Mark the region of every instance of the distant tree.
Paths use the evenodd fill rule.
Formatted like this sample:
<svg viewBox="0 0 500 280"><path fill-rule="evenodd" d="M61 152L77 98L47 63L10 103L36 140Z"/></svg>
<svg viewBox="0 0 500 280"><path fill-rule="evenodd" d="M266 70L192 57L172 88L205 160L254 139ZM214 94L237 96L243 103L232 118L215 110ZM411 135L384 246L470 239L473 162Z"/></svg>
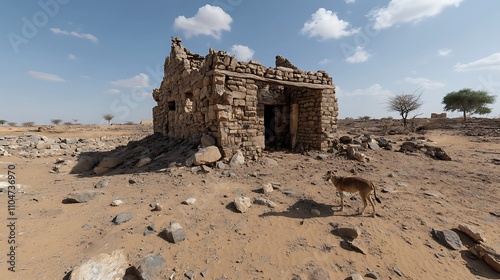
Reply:
<svg viewBox="0 0 500 280"><path fill-rule="evenodd" d="M364 116L357 118L360 120L366 121L371 119L371 117L369 116Z"/></svg>
<svg viewBox="0 0 500 280"><path fill-rule="evenodd" d="M17 123L15 122L9 122L8 125L13 127L17 125Z"/></svg>
<svg viewBox="0 0 500 280"><path fill-rule="evenodd" d="M7 120L0 120L0 125L3 126L6 122L7 124Z"/></svg>
<svg viewBox="0 0 500 280"><path fill-rule="evenodd" d="M78 119L73 119L73 121L76 125L78 121Z"/></svg>
<svg viewBox="0 0 500 280"><path fill-rule="evenodd" d="M74 123L70 122L65 122L62 124L67 125L71 125Z"/></svg>
<svg viewBox="0 0 500 280"><path fill-rule="evenodd" d="M353 120L353 118L351 117L346 117L345 120Z"/></svg>
<svg viewBox="0 0 500 280"><path fill-rule="evenodd" d="M445 105L444 110L453 112L455 111L459 111L463 112L463 118L465 122L467 119L467 114L479 114L481 115L491 113L491 108L486 107L487 104L494 104L496 96L488 94L488 92L481 90L474 91L473 89L465 88L458 91L451 92L444 96L442 103Z"/></svg>
<svg viewBox="0 0 500 280"><path fill-rule="evenodd" d="M390 97L388 103L387 109L390 111L395 111L399 113L403 120L404 128L407 128L407 119L409 113L418 109L422 106L422 102L420 100L422 93L417 95L415 90L415 92L411 94L402 94Z"/></svg>
<svg viewBox="0 0 500 280"><path fill-rule="evenodd" d="M135 122L131 121L128 121L124 124L129 125L135 125Z"/></svg>
<svg viewBox="0 0 500 280"><path fill-rule="evenodd" d="M30 127L34 126L35 122L25 122L21 124L26 127Z"/></svg>
<svg viewBox="0 0 500 280"><path fill-rule="evenodd" d="M51 120L52 124L57 125L58 125L63 121L60 119L53 119Z"/></svg>
<svg viewBox="0 0 500 280"><path fill-rule="evenodd" d="M102 116L104 117L103 118L107 121L108 121L108 123L109 125L111 121L114 117L114 115L110 114L106 114Z"/></svg>

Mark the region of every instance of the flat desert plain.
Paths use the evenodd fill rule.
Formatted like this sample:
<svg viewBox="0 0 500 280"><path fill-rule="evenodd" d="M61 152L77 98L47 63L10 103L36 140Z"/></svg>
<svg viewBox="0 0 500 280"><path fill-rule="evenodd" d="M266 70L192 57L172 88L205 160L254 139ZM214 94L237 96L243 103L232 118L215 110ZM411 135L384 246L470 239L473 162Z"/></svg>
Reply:
<svg viewBox="0 0 500 280"><path fill-rule="evenodd" d="M7 187L0 194L0 279L71 279L71 272L86 260L118 250L125 255L128 267L136 266L145 256L162 256L165 261L149 273L157 275L147 279L384 279L500 279L500 273L467 250L477 243L456 228L461 224L467 224L480 231L485 245L500 250L500 120L481 121L472 119L466 125L459 120L447 120L434 126L432 120L421 120L429 126L417 133L388 135L380 121L340 121L338 135L383 137L392 144L392 149L367 149L363 152L371 161L361 162L349 158L339 150L291 152L286 150L265 151L261 158L232 166L188 167L183 164L185 151L191 148L185 143L163 146L156 144L149 147L146 137L152 133L152 127L119 125L103 126L61 126L57 129L43 129L20 127L0 127L0 136L42 135L48 138L94 139L91 143L132 135L138 141L129 149L112 147L108 152L105 144L99 150L63 155L43 155L32 158L18 155L0 156L0 174L6 183L9 167L15 167L15 236L11 236L8 206L9 202ZM364 177L374 183L381 203L376 203L377 217L371 218L371 206L363 216L355 215L363 203L357 195L346 195L346 206L343 212L339 211L340 198L332 184L323 178L327 170L335 170L339 175ZM58 159L77 159L84 155L102 157L120 148L130 163L98 175L91 171L77 173L54 171ZM400 145L413 137L442 148L451 157L451 161L436 160L420 151L410 153L398 152ZM457 251L447 247L433 234L433 230L457 232L461 244ZM85 190L98 191L103 193L84 203L68 203L68 194ZM178 243L171 242L163 231L173 222L181 224L186 238ZM265 205L254 203L243 214L235 208L234 200L239 197L260 198ZM10 247L9 240L15 240L15 272L9 271ZM138 168L135 162L148 153L155 155L152 161ZM125 212L130 220L119 224L113 223L114 217ZM272 184L273 192L263 193L262 186ZM128 269L124 279L139 279ZM107 179L106 187L95 188L96 183ZM356 239L344 232L350 229L357 233ZM120 206L110 206L114 200L124 201ZM194 197L194 203L184 201Z"/></svg>

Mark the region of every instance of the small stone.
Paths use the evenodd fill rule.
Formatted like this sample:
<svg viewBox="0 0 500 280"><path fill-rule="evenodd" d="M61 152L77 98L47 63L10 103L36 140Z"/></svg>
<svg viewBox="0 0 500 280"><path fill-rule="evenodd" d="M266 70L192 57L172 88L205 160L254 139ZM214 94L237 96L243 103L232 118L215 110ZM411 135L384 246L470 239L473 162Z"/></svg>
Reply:
<svg viewBox="0 0 500 280"><path fill-rule="evenodd" d="M341 136L339 139L340 143L344 144L348 144L352 143L353 139L352 137L345 135L346 136Z"/></svg>
<svg viewBox="0 0 500 280"><path fill-rule="evenodd" d="M192 270L187 270L189 271L185 272L185 276L189 279L193 279L195 274L196 273Z"/></svg>
<svg viewBox="0 0 500 280"><path fill-rule="evenodd" d="M226 167L226 163L225 165L222 161L218 161L216 164L216 167L219 169L225 169Z"/></svg>
<svg viewBox="0 0 500 280"><path fill-rule="evenodd" d="M186 199L183 203L187 205L191 205L195 204L196 200L195 198L190 198Z"/></svg>
<svg viewBox="0 0 500 280"><path fill-rule="evenodd" d="M251 201L249 197L238 197L234 199L234 204L237 210L241 212L241 213L245 213L251 205Z"/></svg>
<svg viewBox="0 0 500 280"><path fill-rule="evenodd" d="M168 241L172 242L173 243L177 243L183 241L186 237L186 233L182 227L179 223L173 222L164 230L165 235Z"/></svg>
<svg viewBox="0 0 500 280"><path fill-rule="evenodd" d="M213 171L212 168L211 168L206 165L201 165L201 169L203 173L209 173Z"/></svg>
<svg viewBox="0 0 500 280"><path fill-rule="evenodd" d="M153 255L151 254L146 256L137 262L134 267L136 274L140 276L140 279L145 280L154 280L159 278L161 273L162 267L166 264L166 260L162 256L161 254Z"/></svg>
<svg viewBox="0 0 500 280"><path fill-rule="evenodd" d="M136 162L135 168L139 168L144 166L148 164L152 161L152 159L148 157L142 157L142 159L141 157L137 163Z"/></svg>
<svg viewBox="0 0 500 280"><path fill-rule="evenodd" d="M136 184L138 181L136 179L132 178L128 180L129 184Z"/></svg>
<svg viewBox="0 0 500 280"><path fill-rule="evenodd" d="M374 272L369 272L365 274L365 277L373 279L377 279L379 278L378 275Z"/></svg>
<svg viewBox="0 0 500 280"><path fill-rule="evenodd" d="M275 208L276 206L276 204L270 200L267 199L262 197L257 197L259 198L255 198L253 202L254 204L263 205L267 206L271 208Z"/></svg>
<svg viewBox="0 0 500 280"><path fill-rule="evenodd" d="M478 229L470 225L466 224L460 224L458 227L458 229L466 234L470 237L476 242L478 243L485 242L486 240L484 236L484 231Z"/></svg>
<svg viewBox="0 0 500 280"><path fill-rule="evenodd" d="M403 274L397 267L393 267L393 271L399 276L402 277L403 275Z"/></svg>
<svg viewBox="0 0 500 280"><path fill-rule="evenodd" d="M163 207L160 203L156 203L153 205L151 205L152 207L151 211L162 211Z"/></svg>
<svg viewBox="0 0 500 280"><path fill-rule="evenodd" d="M350 276L350 279L353 280L364 280L362 276L360 274L356 273L352 273Z"/></svg>
<svg viewBox="0 0 500 280"><path fill-rule="evenodd" d="M311 211L311 215L312 214L319 217L320 215L321 217L321 213L320 210L316 209L312 209Z"/></svg>
<svg viewBox="0 0 500 280"><path fill-rule="evenodd" d="M110 181L109 179L104 179L100 181L94 185L94 188L103 188L107 186L108 186L108 185Z"/></svg>
<svg viewBox="0 0 500 280"><path fill-rule="evenodd" d="M270 193L274 191L274 189L271 183L266 183L262 185L262 191L265 195L266 194Z"/></svg>
<svg viewBox="0 0 500 280"><path fill-rule="evenodd" d="M84 190L82 191L76 191L69 194L67 196L64 201L64 202L69 203L85 203L91 200L97 196L100 195L104 194L103 192L99 191L88 190Z"/></svg>
<svg viewBox="0 0 500 280"><path fill-rule="evenodd" d="M368 144L369 148L373 150L377 150L381 148L380 147L377 143L376 141L370 141L372 142L368 142Z"/></svg>
<svg viewBox="0 0 500 280"><path fill-rule="evenodd" d="M229 163L230 166L243 165L245 162L245 158L243 154L240 150L237 150L235 154L231 157L231 159Z"/></svg>
<svg viewBox="0 0 500 280"><path fill-rule="evenodd" d="M449 230L445 230L441 231L441 230L432 229L433 234L434 234L441 243L443 245L453 250L460 250L462 246L462 242L461 242L460 238L456 232Z"/></svg>
<svg viewBox="0 0 500 280"><path fill-rule="evenodd" d="M202 271L201 270L200 274L202 277L206 277L208 273L208 269L206 269Z"/></svg>
<svg viewBox="0 0 500 280"><path fill-rule="evenodd" d="M366 242L363 242L357 239L350 241L348 241L348 243L351 247L352 248L357 251L365 255L366 255L368 251L367 244L364 243Z"/></svg>
<svg viewBox="0 0 500 280"><path fill-rule="evenodd" d="M318 160L324 160L328 159L329 156L326 154L319 154L317 157Z"/></svg>
<svg viewBox="0 0 500 280"><path fill-rule="evenodd" d="M118 206L124 203L122 202L124 201L117 199L115 200L113 200L110 205L113 206Z"/></svg>
<svg viewBox="0 0 500 280"><path fill-rule="evenodd" d="M124 223L132 219L133 218L132 214L128 213L121 213L117 215L116 215L114 219L113 218L113 223L115 223L117 225Z"/></svg>

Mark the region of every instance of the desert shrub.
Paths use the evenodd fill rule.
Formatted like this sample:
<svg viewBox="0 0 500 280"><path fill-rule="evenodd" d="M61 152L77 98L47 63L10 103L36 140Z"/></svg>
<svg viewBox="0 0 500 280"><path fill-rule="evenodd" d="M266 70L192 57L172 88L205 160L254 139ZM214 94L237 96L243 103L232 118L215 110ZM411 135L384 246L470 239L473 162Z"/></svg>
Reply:
<svg viewBox="0 0 500 280"><path fill-rule="evenodd" d="M8 125L13 127L17 125L17 123L15 122L8 122Z"/></svg>
<svg viewBox="0 0 500 280"><path fill-rule="evenodd" d="M25 122L21 124L26 127L31 127L35 125L35 122Z"/></svg>

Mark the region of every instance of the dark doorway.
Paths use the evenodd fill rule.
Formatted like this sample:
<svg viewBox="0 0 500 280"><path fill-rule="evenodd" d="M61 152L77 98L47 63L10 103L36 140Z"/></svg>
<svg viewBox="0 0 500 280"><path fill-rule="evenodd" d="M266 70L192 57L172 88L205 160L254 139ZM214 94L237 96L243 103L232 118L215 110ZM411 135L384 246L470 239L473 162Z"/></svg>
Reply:
<svg viewBox="0 0 500 280"><path fill-rule="evenodd" d="M275 107L277 106L269 105L265 105L264 108L264 114L265 136L265 144L266 148L271 146L275 146L276 142L276 137L275 116Z"/></svg>

